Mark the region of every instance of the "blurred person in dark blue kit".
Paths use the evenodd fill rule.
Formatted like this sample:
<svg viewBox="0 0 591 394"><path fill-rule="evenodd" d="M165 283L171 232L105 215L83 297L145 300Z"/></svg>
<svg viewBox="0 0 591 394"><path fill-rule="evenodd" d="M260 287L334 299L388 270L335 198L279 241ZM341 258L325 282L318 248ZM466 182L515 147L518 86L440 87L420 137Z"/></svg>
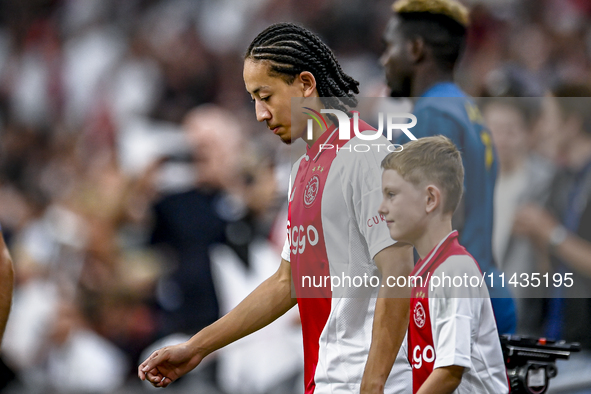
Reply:
<svg viewBox="0 0 591 394"><path fill-rule="evenodd" d="M384 67L391 97L417 97L413 112L418 121L411 131L418 138L441 134L451 139L461 152L466 171L464 184L465 194L454 216L454 227L460 231L460 241L479 263L490 284L489 273L499 274L493 259L492 246L494 185L497 173L497 164L491 138L476 104L453 81L454 68L463 48L469 19L469 12L463 5L454 0L398 0L391 6L394 12L387 26L384 37L386 48L381 60ZM498 277L489 289L499 333L511 333L515 331L516 322L514 302L507 288L503 288ZM404 143L409 140L403 135L399 143Z"/></svg>

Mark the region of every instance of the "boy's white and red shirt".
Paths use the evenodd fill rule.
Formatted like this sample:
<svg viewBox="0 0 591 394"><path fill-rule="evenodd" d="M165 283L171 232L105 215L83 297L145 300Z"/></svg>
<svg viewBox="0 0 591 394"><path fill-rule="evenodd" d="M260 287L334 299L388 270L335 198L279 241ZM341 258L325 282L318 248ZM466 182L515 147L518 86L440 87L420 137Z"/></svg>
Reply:
<svg viewBox="0 0 591 394"><path fill-rule="evenodd" d="M408 337L408 357L412 366L413 392L415 394L434 369L453 365L465 367L461 382L453 394L486 393L500 394L509 392L507 377L499 338L491 304L485 284L482 288L476 279L471 284L469 277L483 278L479 266L472 256L459 244L457 231L453 231L446 237L424 258L417 262L411 276L422 277L423 281L417 280L417 286L413 287L411 294L411 304ZM447 277L452 279L448 282L441 282ZM434 276L438 279L430 286Z"/></svg>
<svg viewBox="0 0 591 394"><path fill-rule="evenodd" d="M333 127L325 131L322 135L293 166L289 196L288 235L281 257L290 262L293 280L301 318L304 344L304 363L305 393L358 393L371 342L373 318L378 287L348 285L333 291L330 279L326 283L324 278L350 278L379 277L379 272L372 258L383 249L394 244L384 220L377 212L382 199L381 184L381 161L389 152L390 142L382 136L370 142L354 137L348 140L340 140L338 131ZM410 394L410 367L403 345L387 382L384 393ZM359 129L375 133L374 128L359 120Z"/></svg>

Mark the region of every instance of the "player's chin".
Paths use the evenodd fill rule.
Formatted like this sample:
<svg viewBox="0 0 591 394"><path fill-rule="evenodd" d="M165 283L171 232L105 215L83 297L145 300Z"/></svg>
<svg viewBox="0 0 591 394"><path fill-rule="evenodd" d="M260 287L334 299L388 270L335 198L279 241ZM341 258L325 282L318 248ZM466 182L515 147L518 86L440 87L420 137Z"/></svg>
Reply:
<svg viewBox="0 0 591 394"><path fill-rule="evenodd" d="M401 241L404 235L400 230L396 228L395 224L392 224L388 226L389 228L389 232L392 239L399 241Z"/></svg>
<svg viewBox="0 0 591 394"><path fill-rule="evenodd" d="M290 135L280 135L280 138L283 143L287 145L290 145L295 142L291 137Z"/></svg>
<svg viewBox="0 0 591 394"><path fill-rule="evenodd" d="M410 84L406 81L398 79L400 78L389 77L387 80L387 84L390 91L389 97L396 98L409 97L410 95Z"/></svg>
<svg viewBox="0 0 591 394"><path fill-rule="evenodd" d="M390 91L390 92L389 96L392 98L397 98L408 97L409 95L402 91L403 90L397 87L389 87Z"/></svg>

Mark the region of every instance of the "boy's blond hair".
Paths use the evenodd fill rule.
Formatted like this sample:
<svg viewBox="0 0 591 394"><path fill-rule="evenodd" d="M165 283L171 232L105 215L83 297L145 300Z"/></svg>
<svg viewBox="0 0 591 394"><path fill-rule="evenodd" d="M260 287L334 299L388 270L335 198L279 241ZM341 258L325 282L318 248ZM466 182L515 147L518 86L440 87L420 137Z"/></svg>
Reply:
<svg viewBox="0 0 591 394"><path fill-rule="evenodd" d="M460 202L463 192L464 169L460 152L449 138L440 135L431 137L426 137L403 144L403 151L391 153L383 159L381 165L384 170L395 170L403 179L416 185L420 185L428 183L433 183L442 190L443 213L454 212Z"/></svg>

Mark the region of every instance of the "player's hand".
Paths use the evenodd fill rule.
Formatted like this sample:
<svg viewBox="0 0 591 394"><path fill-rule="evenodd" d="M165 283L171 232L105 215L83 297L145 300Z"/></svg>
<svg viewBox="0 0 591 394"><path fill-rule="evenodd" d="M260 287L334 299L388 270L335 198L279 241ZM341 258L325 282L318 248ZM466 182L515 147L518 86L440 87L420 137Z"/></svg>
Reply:
<svg viewBox="0 0 591 394"><path fill-rule="evenodd" d="M542 247L546 247L552 231L552 229L560 223L546 210L534 204L528 204L519 208L516 214L513 229L513 233L518 235L527 236L537 243Z"/></svg>
<svg viewBox="0 0 591 394"><path fill-rule="evenodd" d="M138 375L141 380L147 380L155 387L166 387L170 384L196 367L201 362L202 358L196 351L192 349L187 341L178 345L165 347L154 352L142 363L138 366Z"/></svg>

